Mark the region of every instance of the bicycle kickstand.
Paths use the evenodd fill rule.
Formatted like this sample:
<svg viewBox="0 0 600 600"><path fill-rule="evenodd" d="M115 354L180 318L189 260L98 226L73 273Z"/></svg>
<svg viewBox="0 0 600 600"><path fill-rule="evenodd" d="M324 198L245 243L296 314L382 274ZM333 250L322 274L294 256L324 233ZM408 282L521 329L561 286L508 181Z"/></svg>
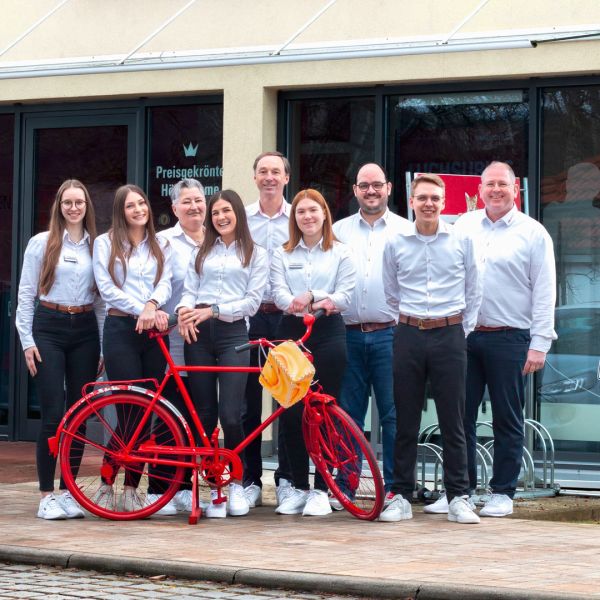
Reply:
<svg viewBox="0 0 600 600"><path fill-rule="evenodd" d="M189 525L195 525L201 517L202 513L199 500L199 475L197 467L196 469L193 469L192 480L192 509L188 521Z"/></svg>

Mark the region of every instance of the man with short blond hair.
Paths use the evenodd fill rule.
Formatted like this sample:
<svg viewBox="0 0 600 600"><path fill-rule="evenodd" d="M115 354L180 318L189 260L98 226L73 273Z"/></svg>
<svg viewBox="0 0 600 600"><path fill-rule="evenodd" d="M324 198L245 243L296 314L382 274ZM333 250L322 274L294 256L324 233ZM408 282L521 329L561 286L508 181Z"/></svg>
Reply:
<svg viewBox="0 0 600 600"><path fill-rule="evenodd" d="M415 488L415 472L419 429L428 381L435 402L444 453L444 483L449 502L448 521L467 524L480 522L468 501L467 457L463 423L465 395L466 347L465 337L474 326L481 297L480 281L472 243L468 238L458 235L439 217L445 205L445 185L437 175L423 175L416 178L411 188L410 205L416 219L410 230L388 240L384 251L383 274L386 299L391 308L398 312L398 325L395 332L393 365L395 406L397 415L394 472L391 501L379 519L390 522L412 519L411 499Z"/></svg>

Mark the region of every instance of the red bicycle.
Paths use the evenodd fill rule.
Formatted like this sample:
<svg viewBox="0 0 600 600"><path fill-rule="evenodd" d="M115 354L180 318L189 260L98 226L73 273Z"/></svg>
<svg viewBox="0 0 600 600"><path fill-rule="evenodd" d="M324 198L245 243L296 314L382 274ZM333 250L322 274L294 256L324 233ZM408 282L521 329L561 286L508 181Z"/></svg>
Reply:
<svg viewBox="0 0 600 600"><path fill-rule="evenodd" d="M260 373L261 367L231 367L178 365L174 363L164 339L167 333L153 331L148 334L155 338L167 360L168 368L162 381L144 380L93 382L83 387L83 397L63 416L55 437L49 440L51 452L59 457L62 474L68 489L83 508L100 517L118 520L130 520L148 517L169 502L191 470L192 479L193 507L189 519L190 524L196 523L201 514L199 499L199 478L219 489L216 503L227 500L220 490L232 480L242 479L242 451L286 409L280 406L233 450L219 447L219 428L208 437L181 378L181 371ZM376 458L369 443L349 415L338 406L334 398L310 387L304 398L303 434L309 456L334 495L346 510L359 519L374 520L379 516L384 502L384 486ZM162 393L171 376L175 380L191 416L193 428ZM136 481L140 504L127 511L123 510L123 490L129 476ZM152 478L165 489L162 494L148 498L144 491ZM309 314L304 317L306 332L296 343L300 346L310 336L315 318ZM242 345L238 350L245 350L254 345L269 349L277 344L263 338ZM135 384L152 382L155 391Z"/></svg>

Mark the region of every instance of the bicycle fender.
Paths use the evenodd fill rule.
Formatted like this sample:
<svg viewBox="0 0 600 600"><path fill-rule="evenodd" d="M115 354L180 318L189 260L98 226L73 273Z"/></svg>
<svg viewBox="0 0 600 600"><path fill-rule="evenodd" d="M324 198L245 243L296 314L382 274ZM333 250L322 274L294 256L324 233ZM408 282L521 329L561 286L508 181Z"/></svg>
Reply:
<svg viewBox="0 0 600 600"><path fill-rule="evenodd" d="M50 454L56 458L58 455L60 440L66 425L75 413L79 410L82 405L91 403L96 399L115 392L126 392L140 395L146 397L150 400L154 397L154 393L150 390L135 385L119 384L115 384L98 388L82 397L72 406L67 411L60 421L55 435L48 439L48 443ZM188 444L193 445L193 438L190 427L182 415L172 403L160 395L158 401L170 411L176 418L188 439Z"/></svg>

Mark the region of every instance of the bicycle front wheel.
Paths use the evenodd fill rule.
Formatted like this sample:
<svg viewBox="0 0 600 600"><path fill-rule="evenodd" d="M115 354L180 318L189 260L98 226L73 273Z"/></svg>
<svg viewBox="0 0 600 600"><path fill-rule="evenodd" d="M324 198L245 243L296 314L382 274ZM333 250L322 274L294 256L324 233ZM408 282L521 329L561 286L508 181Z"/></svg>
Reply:
<svg viewBox="0 0 600 600"><path fill-rule="evenodd" d="M321 403L317 401L306 407L304 411L303 428L304 438L309 455L333 494L340 502L344 508L357 518L365 520L375 520L382 510L385 495L383 482L376 458L366 438L349 415L337 405L332 403Z"/></svg>
<svg viewBox="0 0 600 600"><path fill-rule="evenodd" d="M59 451L61 470L65 484L75 499L83 508L100 517L117 520L130 520L148 517L170 501L183 481L184 468L155 463L157 459L181 460L181 456L170 454L168 448L185 446L179 425L170 411L160 404L155 404L145 426L131 449L126 449L134 432L149 408L150 399L133 394L116 394L100 398L82 407L73 417L64 430ZM144 443L157 449L151 454L143 448Z"/></svg>

